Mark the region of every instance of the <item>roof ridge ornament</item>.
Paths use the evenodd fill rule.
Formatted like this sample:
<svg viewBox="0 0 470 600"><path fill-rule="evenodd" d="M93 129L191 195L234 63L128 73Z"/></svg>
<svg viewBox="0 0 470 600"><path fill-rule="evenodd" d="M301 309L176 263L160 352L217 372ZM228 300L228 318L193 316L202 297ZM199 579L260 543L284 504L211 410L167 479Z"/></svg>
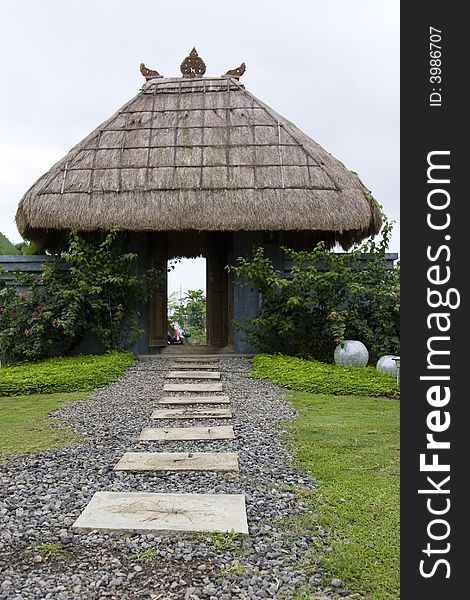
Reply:
<svg viewBox="0 0 470 600"><path fill-rule="evenodd" d="M233 78L238 79L245 73L246 69L246 65L243 61L240 66L237 68L230 70L229 70L221 77Z"/></svg>
<svg viewBox="0 0 470 600"><path fill-rule="evenodd" d="M183 61L180 66L181 72L184 78L189 78L202 77L206 70L206 66L202 58L199 57L195 47L194 46L190 53Z"/></svg>
<svg viewBox="0 0 470 600"><path fill-rule="evenodd" d="M158 71L147 68L144 63L140 63L140 71L147 81L157 78L162 78L163 76L158 73Z"/></svg>

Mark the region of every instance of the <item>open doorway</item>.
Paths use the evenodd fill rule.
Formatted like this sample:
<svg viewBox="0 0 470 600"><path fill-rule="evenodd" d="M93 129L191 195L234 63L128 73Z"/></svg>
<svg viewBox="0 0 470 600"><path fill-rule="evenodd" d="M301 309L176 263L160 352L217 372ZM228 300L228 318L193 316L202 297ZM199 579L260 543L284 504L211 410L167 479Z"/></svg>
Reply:
<svg viewBox="0 0 470 600"><path fill-rule="evenodd" d="M177 302L187 297L190 290L197 292L195 300L202 301L200 290L205 300L205 320L202 335L194 336L191 344L205 342L200 348L231 348L233 344L233 284L226 267L230 262L231 234L224 232L185 232L181 233L168 232L149 234L149 264L165 274L164 280L149 300L148 309L148 337L149 349L158 348L176 349L175 345L168 344L168 302ZM173 269L167 270L168 265L174 265ZM186 255L194 258L178 258Z"/></svg>
<svg viewBox="0 0 470 600"><path fill-rule="evenodd" d="M168 314L168 343L180 345L203 346L207 344L206 329L206 260L203 256L196 258L181 258L168 261L168 298L167 302Z"/></svg>

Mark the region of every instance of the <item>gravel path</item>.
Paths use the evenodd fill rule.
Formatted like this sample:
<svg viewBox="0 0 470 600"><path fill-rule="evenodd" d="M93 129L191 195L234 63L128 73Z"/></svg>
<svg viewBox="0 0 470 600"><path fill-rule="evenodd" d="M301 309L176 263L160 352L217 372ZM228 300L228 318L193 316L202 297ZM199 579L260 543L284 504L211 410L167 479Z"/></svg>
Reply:
<svg viewBox="0 0 470 600"><path fill-rule="evenodd" d="M181 420L152 422L149 417L156 404L171 360L144 359L129 369L120 381L94 392L87 400L69 403L56 416L85 437L80 444L71 448L29 455L0 466L0 598L27 600L34 598L60 600L83 599L204 599L215 600L268 598L273 599L309 598L299 594L308 583L317 590L312 598L337 598L347 595L339 582L323 581L320 571L306 574L300 566L307 553L314 554L316 539L328 536L314 525L289 529L289 523L308 512L301 499L303 489L315 486L310 478L293 467L291 458L281 443L280 424L285 420L295 418L295 412L284 402L282 390L268 382L249 379L250 361L242 357L221 359L219 365L225 392L230 395L234 420L203 420L204 425L233 424L236 434L235 440L192 442L139 442L138 436L143 426L190 426L198 422ZM72 530L71 526L96 491L129 491L245 494L250 536L195 534L126 534L80 533ZM125 451L162 451L167 451L234 451L240 454L240 474L198 473L130 474L113 472L113 467Z"/></svg>

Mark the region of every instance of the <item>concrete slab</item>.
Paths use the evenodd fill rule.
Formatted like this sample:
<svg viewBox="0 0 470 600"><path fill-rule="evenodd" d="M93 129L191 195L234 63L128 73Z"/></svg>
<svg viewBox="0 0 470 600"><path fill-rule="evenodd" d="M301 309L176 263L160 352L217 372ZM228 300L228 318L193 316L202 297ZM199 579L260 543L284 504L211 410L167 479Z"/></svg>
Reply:
<svg viewBox="0 0 470 600"><path fill-rule="evenodd" d="M213 357L206 357L198 355L193 355L195 356L174 357L174 361L180 363L180 362L189 363L193 362L212 363L218 363L218 359Z"/></svg>
<svg viewBox="0 0 470 600"><path fill-rule="evenodd" d="M126 452L114 467L114 471L128 471L133 472L156 471L239 471L238 453L203 452L185 453L143 452Z"/></svg>
<svg viewBox="0 0 470 600"><path fill-rule="evenodd" d="M150 417L152 419L219 419L232 418L232 413L229 409L219 408L195 408L191 407L189 408L183 408L154 410Z"/></svg>
<svg viewBox="0 0 470 600"><path fill-rule="evenodd" d="M232 426L214 426L210 427L199 426L195 427L154 428L150 427L144 428L138 438L143 441L169 441L198 440L211 440L234 439L235 435Z"/></svg>
<svg viewBox="0 0 470 600"><path fill-rule="evenodd" d="M185 363L182 362L178 363L173 363L169 365L170 368L180 370L192 369L195 370L212 370L217 369L219 365L215 363L197 363L193 362Z"/></svg>
<svg viewBox="0 0 470 600"><path fill-rule="evenodd" d="M177 370L168 372L165 378L176 379L191 379L214 380L220 380L221 376L221 372L201 371L192 371Z"/></svg>
<svg viewBox="0 0 470 600"><path fill-rule="evenodd" d="M184 395L165 396L161 397L158 403L166 405L169 404L187 405L196 404L229 404L230 401L228 395L212 395L208 396L192 394Z"/></svg>
<svg viewBox="0 0 470 600"><path fill-rule="evenodd" d="M175 384L168 384L163 385L163 391L170 392L221 392L223 389L222 383L197 383Z"/></svg>
<svg viewBox="0 0 470 600"><path fill-rule="evenodd" d="M96 492L87 506L73 525L76 530L94 530L124 532L122 531L137 532L162 531L215 532L213 531L248 533L248 528L244 496L236 494L168 494L129 492Z"/></svg>

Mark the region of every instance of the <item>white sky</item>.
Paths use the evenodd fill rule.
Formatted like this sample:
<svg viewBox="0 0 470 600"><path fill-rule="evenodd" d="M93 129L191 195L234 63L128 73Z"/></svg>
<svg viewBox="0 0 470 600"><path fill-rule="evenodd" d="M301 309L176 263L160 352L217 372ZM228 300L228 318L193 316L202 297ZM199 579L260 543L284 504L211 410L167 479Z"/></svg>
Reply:
<svg viewBox="0 0 470 600"><path fill-rule="evenodd" d="M17 0L0 2L0 229L14 244L21 239L14 223L17 204L27 189L65 153L138 92L143 82L138 68L141 62L167 76L180 76L179 65L194 45L207 65L206 75L218 75L246 61L247 69L242 81L251 92L299 127L360 176L392 220L399 219L399 0L238 0L229 2L222 0L46 0ZM397 223L390 250L399 252L399 228ZM183 274L195 269L194 263L189 263Z"/></svg>

